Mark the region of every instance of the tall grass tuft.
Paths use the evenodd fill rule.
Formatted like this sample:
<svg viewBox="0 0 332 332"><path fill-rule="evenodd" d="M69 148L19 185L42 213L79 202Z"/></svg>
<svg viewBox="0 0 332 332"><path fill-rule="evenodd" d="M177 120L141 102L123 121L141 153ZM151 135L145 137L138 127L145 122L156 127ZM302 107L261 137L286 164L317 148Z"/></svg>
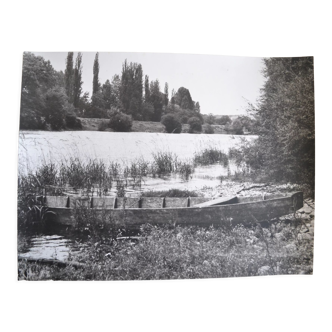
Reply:
<svg viewBox="0 0 332 332"><path fill-rule="evenodd" d="M177 167L178 161L178 156L170 152L167 152L159 151L157 152L152 154L154 159L153 163L152 168L153 169L152 174L157 174L159 177L169 175L173 172L175 172Z"/></svg>
<svg viewBox="0 0 332 332"><path fill-rule="evenodd" d="M220 163L221 164L225 167L227 167L229 162L227 154L226 154L222 151L214 147L210 147L204 149L199 152L196 152L194 156L194 161L195 165L199 165L204 166Z"/></svg>

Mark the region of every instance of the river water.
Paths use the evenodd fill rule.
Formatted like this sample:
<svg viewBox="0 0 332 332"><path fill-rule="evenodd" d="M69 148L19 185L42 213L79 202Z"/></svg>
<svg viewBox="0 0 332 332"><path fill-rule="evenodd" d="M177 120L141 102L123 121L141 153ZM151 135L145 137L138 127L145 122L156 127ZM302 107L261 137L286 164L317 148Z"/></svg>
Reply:
<svg viewBox="0 0 332 332"><path fill-rule="evenodd" d="M82 160L94 158L101 159L105 161L116 161L124 164L142 157L147 161L153 160L152 154L159 151L167 151L177 155L181 161L192 159L195 153L207 148L216 148L226 153L229 149L238 145L243 137L251 142L256 136L209 135L205 134L175 134L153 133L121 133L90 131L68 131L62 132L40 131L20 131L18 163L19 172L25 173L33 171L41 165L50 161L54 163L66 162L71 157L78 157ZM219 176L227 175L227 169L220 165L212 165L208 166L195 168L195 172L189 181L184 181L178 176L173 176L166 178L145 178L142 186L142 190L167 190L172 188L192 190L199 190L205 187L214 188L220 184ZM56 232L49 234L37 234L30 236L29 245L23 253L23 257L66 260L71 250L75 249L72 240L62 233ZM235 169L235 165L230 164L231 171Z"/></svg>

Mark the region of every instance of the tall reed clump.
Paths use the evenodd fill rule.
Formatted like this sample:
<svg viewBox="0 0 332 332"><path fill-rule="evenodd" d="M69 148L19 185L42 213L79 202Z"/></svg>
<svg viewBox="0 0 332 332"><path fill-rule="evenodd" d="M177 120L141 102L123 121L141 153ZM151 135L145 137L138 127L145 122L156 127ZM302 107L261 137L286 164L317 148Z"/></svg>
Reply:
<svg viewBox="0 0 332 332"><path fill-rule="evenodd" d="M176 170L176 173L180 175L183 180L188 181L191 177L195 170L194 164L191 160L187 161L181 162L183 161L178 162Z"/></svg>
<svg viewBox="0 0 332 332"><path fill-rule="evenodd" d="M153 158L153 162L151 166L151 172L153 176L158 175L158 177L170 175L171 173L176 171L177 166L178 162L178 156L170 152L165 151L159 151L157 152L152 154Z"/></svg>
<svg viewBox="0 0 332 332"><path fill-rule="evenodd" d="M227 167L229 162L227 154L226 154L222 151L214 147L210 147L202 150L194 154L194 164L196 165L205 166L219 163L223 165L225 167Z"/></svg>

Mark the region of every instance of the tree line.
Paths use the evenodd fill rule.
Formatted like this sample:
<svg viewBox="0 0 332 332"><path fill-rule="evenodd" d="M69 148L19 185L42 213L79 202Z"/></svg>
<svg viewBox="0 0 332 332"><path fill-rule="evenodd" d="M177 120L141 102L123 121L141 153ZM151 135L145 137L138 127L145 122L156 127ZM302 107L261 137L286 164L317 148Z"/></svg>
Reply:
<svg viewBox="0 0 332 332"><path fill-rule="evenodd" d="M20 125L20 129L46 129L59 130L67 127L72 128L80 128L80 122L76 117L103 118L117 118L116 124L120 118L124 122L131 122L132 120L160 122L167 115L180 124L188 123L189 119L194 117L202 124L204 120L200 112L199 102L193 101L188 89L181 87L169 96L167 81L162 92L158 79L150 81L149 76L143 74L142 64L124 61L121 74L115 74L111 80L107 79L104 84L100 84L99 75L100 68L99 59L99 53L96 53L93 66L93 72L92 93L91 98L88 92L83 93L82 85L83 55L79 52L74 60L74 52L68 52L64 72L55 70L50 63L42 57L26 52L23 56Z"/></svg>

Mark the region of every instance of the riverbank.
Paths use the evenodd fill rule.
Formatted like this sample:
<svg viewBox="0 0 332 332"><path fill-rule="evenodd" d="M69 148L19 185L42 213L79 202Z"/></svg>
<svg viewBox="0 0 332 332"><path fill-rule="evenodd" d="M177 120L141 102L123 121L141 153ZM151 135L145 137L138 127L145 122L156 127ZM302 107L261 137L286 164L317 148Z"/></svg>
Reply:
<svg viewBox="0 0 332 332"><path fill-rule="evenodd" d="M315 201L311 198L305 198L304 207L294 215L287 215L274 222L248 227L225 225L219 228L177 227L151 227L147 225L142 227L139 237L128 240L120 237L116 240L108 234L102 233L90 234L86 241L80 243L78 250L72 251L66 262L56 262L20 260L18 266L18 280L141 280L152 279L213 278L247 276L289 274L311 274L313 270L313 254L315 211ZM242 184L238 183L227 182L215 188L204 188L196 194L209 196L236 194L242 196L257 196L267 193L285 192L297 189L296 185L268 185L249 183Z"/></svg>
<svg viewBox="0 0 332 332"><path fill-rule="evenodd" d="M102 131L114 132L115 131L108 127L109 119L93 118L84 118L78 117L77 119L81 122L83 131L100 131L103 127ZM166 133L165 127L162 123L158 122L146 121L136 121L134 120L132 125L131 132L139 132L162 133ZM206 133L205 132L209 125L213 128L213 134L217 134L230 135L224 128L226 126L218 125L214 125L202 124L202 133ZM189 124L182 124L182 133L189 133Z"/></svg>

